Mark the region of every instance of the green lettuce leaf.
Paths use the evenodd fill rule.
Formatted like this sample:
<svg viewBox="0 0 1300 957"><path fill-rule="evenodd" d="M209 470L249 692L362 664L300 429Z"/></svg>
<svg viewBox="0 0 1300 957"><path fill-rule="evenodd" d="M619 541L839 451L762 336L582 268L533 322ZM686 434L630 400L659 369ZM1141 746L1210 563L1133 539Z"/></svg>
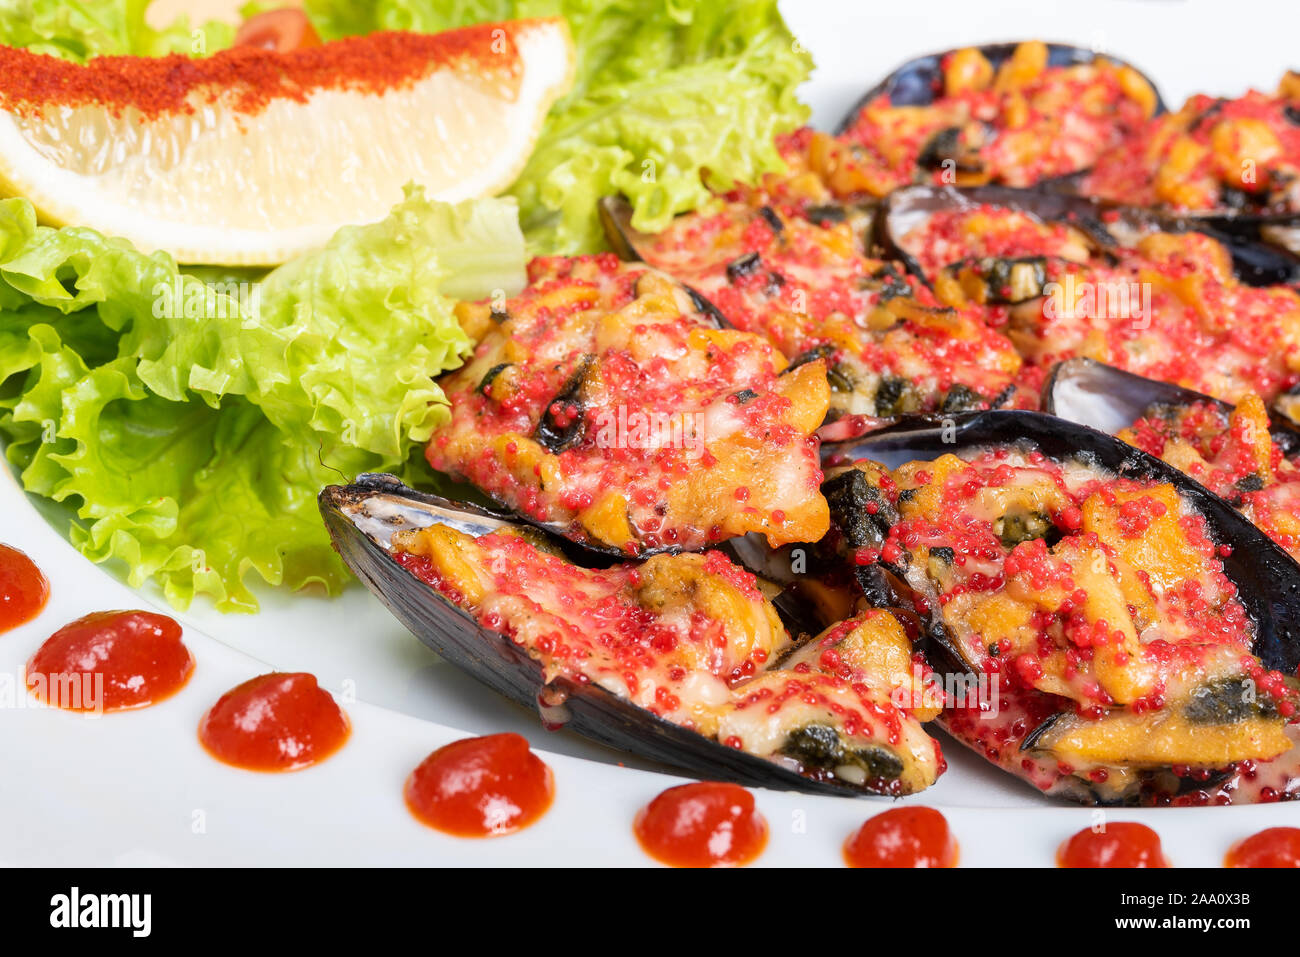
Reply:
<svg viewBox="0 0 1300 957"><path fill-rule="evenodd" d="M150 0L0 0L0 43L20 47L77 61L100 55L160 55L176 52L190 54L210 53L229 45L234 40L234 26L216 21L192 25L184 14L162 29L154 29L145 19Z"/></svg>
<svg viewBox="0 0 1300 957"><path fill-rule="evenodd" d="M471 347L440 288L474 298L515 291L523 284L524 247L513 199L479 200L454 206L427 201L420 190L408 189L406 199L378 224L342 229L327 246L258 278L209 272L205 281L180 271L166 254L147 255L88 229L37 227L30 203L18 198L0 202L0 434L28 492L76 508L70 539L93 561L118 563L134 586L155 578L171 602L185 608L197 593L207 595L223 610L255 610L251 579L296 588L315 582L334 592L348 579L323 530L314 502L320 487L369 470L407 471L420 443L447 417L446 401L431 377L458 364Z"/></svg>
<svg viewBox="0 0 1300 957"><path fill-rule="evenodd" d="M594 203L603 195L622 192L634 204L634 225L649 232L664 228L675 214L695 208L708 198L707 184L724 190L736 182L753 183L764 173L783 168L773 137L805 122L809 112L795 97L795 88L807 77L812 62L785 27L774 0L436 0L380 0L368 5L344 0L307 0L306 6L319 32L327 38L384 28L434 32L471 23L559 15L567 17L579 55L574 89L553 108L532 157L510 192L519 199L523 224L532 253L569 254L595 251L605 246Z"/></svg>

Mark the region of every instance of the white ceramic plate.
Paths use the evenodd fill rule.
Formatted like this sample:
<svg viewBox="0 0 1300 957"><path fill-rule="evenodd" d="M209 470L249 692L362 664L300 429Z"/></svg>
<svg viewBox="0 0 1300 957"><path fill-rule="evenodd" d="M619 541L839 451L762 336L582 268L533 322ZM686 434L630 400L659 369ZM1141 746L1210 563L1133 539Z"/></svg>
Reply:
<svg viewBox="0 0 1300 957"><path fill-rule="evenodd" d="M153 865L541 864L634 865L648 863L630 832L636 810L679 778L565 732L544 732L533 714L512 706L431 655L358 586L338 600L269 594L257 616L222 616L200 605L179 616L152 590L136 593L85 560L50 527L4 469L0 469L0 540L25 550L52 580L52 602L36 621L0 637L0 864ZM784 4L791 27L821 66L804 92L819 126L830 127L866 87L906 57L968 43L1035 36L1097 46L1133 61L1155 78L1171 105L1197 89L1222 95L1273 86L1289 62L1288 29L1260 30L1267 11L1233 19L1209 2L1109 2L1067 16L1055 4L940 2L886 5L806 0ZM23 663L51 631L86 612L151 605L182 620L198 665L184 692L152 708L93 719L33 706L21 691ZM430 751L459 737L506 730L525 734L556 771L557 795L553 809L535 826L505 839L470 841L446 837L416 823L405 810L401 788L406 775ZM205 709L229 687L271 669L311 671L343 701L355 728L347 746L324 764L292 775L265 775L233 769L212 760L196 742L197 723ZM1054 804L948 741L945 748L951 768L937 786L910 801L940 807L960 841L963 866L1051 866L1057 844L1102 812ZM760 790L757 802L771 824L772 840L759 865L839 865L842 840L866 818L890 805L885 799L851 800ZM1216 866L1231 843L1266 826L1300 823L1300 806L1279 806L1106 812L1115 820L1139 820L1157 829L1175 866ZM1272 14L1280 25L1299 19L1294 9L1279 3Z"/></svg>

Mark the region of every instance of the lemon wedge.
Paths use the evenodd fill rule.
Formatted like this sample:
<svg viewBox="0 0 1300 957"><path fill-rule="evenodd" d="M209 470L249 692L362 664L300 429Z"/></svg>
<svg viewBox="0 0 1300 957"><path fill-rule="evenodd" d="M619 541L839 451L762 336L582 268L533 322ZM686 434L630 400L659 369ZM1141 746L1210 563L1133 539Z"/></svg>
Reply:
<svg viewBox="0 0 1300 957"><path fill-rule="evenodd" d="M83 65L0 46L0 193L28 197L44 223L85 225L129 240L143 251L165 250L182 263L273 266L324 243L341 225L378 221L401 199L405 183L421 184L430 197L452 202L496 194L512 183L526 163L549 107L572 83L574 52L566 23L554 18L472 26L435 35L382 32L284 53L239 47L200 59L103 57Z"/></svg>

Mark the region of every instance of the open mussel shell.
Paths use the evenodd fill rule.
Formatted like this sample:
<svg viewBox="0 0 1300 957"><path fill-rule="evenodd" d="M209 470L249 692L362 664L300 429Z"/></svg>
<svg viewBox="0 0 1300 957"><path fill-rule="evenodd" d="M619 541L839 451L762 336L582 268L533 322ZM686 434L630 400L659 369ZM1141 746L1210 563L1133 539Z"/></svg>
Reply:
<svg viewBox="0 0 1300 957"><path fill-rule="evenodd" d="M540 665L507 637L484 626L399 564L390 551L393 532L448 522L467 534L482 535L508 524L501 516L412 490L390 475L361 475L354 485L326 487L319 496L319 507L334 546L350 569L422 643L496 692L528 708L546 707L548 720L574 730L609 747L710 778L761 787L858 797L872 792L836 780L814 780L768 760L723 745L663 719L598 686L560 679L546 686Z"/></svg>
<svg viewBox="0 0 1300 957"><path fill-rule="evenodd" d="M932 104L942 93L944 85L943 59L958 51L954 49L917 57L902 64L862 95L838 126L836 132L842 133L851 128L864 108L879 96L888 95L894 106L926 106ZM1066 67L1091 63L1101 58L1136 69L1133 65L1112 55L1064 43L1048 43L1048 67ZM1010 41L974 45L990 63L996 72L1022 42ZM1165 112L1166 107L1155 82L1146 74L1141 73L1157 96L1156 115Z"/></svg>
<svg viewBox="0 0 1300 957"><path fill-rule="evenodd" d="M1076 358L1059 363L1052 369L1043 390L1043 409L1047 412L1113 435L1156 410L1208 403L1230 413L1232 405L1191 389L1141 376L1086 358ZM1300 453L1300 426L1276 412L1270 412L1271 425L1270 434L1283 453L1290 456Z"/></svg>
<svg viewBox="0 0 1300 957"><path fill-rule="evenodd" d="M1023 212L1045 223L1060 223L1076 228L1094 243L1098 251L1121 246L1131 246L1139 237L1154 231L1203 233L1223 244L1232 258L1236 277L1245 284L1261 286L1300 283L1300 257L1278 246L1223 229L1216 220L1170 215L1157 210L1123 205L1063 192L991 185L974 187L936 186L913 186L897 190L884 200L875 224L875 242L889 257L902 261L917 277L925 279L924 272L904 244L905 237L937 212L971 210L985 205Z"/></svg>
<svg viewBox="0 0 1300 957"><path fill-rule="evenodd" d="M1231 553L1221 558L1225 574L1236 584L1240 601L1255 624L1256 635L1252 650L1265 666L1292 676L1300 665L1300 565L1230 505L1173 467L1107 434L1049 414L1023 411L991 411L961 416L923 428L892 427L827 452L829 460L841 463L867 457L892 468L909 461L932 459L947 453L960 454L998 445L1023 444L1057 460L1079 457L1121 477L1172 484L1205 518L1212 537L1220 545L1231 545ZM1170 794L1169 787L1234 787L1241 783L1230 768L1195 783L1181 782L1171 768L1148 768L1142 780L1163 782L1157 791L1127 791L1120 795L1073 775L1063 776L1048 793L1080 803L1149 803L1157 793ZM880 563L857 570L862 596L879 607L910 606L915 597L900 567ZM923 650L935 671L976 681L940 618L925 614L921 629ZM1036 713L1018 745L1022 753L1034 752L1060 722L1073 720L1074 705L1063 702L1058 712ZM1290 786L1299 752L1278 760L1279 786ZM978 740L972 740L944 714L938 721L960 741L982 753ZM1015 776L1028 777L1017 759L1009 763L993 762ZM1051 707L1052 697L1039 693L1036 700ZM1014 695L1002 708L1020 707Z"/></svg>

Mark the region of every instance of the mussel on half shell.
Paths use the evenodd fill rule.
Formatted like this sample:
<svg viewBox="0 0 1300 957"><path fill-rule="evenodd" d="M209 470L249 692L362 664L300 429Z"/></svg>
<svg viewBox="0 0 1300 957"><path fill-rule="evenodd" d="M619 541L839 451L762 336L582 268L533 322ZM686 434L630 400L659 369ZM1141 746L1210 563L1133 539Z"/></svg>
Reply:
<svg viewBox="0 0 1300 957"><path fill-rule="evenodd" d="M970 46L914 58L901 65L864 94L841 121L836 136L852 150L866 152L857 160L895 188L924 181L971 185L999 182L1022 187L1075 181L1092 166L1103 148L1120 145L1166 108L1152 79L1117 57L1070 45L1030 40ZM1046 121L1028 108L1028 102L1053 101ZM1054 88L1053 75L1064 88Z"/></svg>
<svg viewBox="0 0 1300 957"><path fill-rule="evenodd" d="M1177 216L1158 210L1124 205L1062 192L991 185L971 187L943 186L912 186L892 192L883 202L874 223L874 242L890 256L906 264L915 275L931 280L910 249L906 238L935 213L974 210L987 205L1027 214L1041 222L1067 225L1087 237L1099 255L1120 246L1131 246L1141 237L1157 231L1173 233L1199 232L1221 243L1231 256L1236 277L1245 284L1263 286L1300 282L1300 257L1285 249L1231 229L1214 217Z"/></svg>
<svg viewBox="0 0 1300 957"><path fill-rule="evenodd" d="M898 263L878 259L858 247L875 242L866 234L860 244L850 238L871 229L866 216L819 223L811 212L800 218L791 208L729 203L719 211L683 215L662 234L646 236L632 225L632 208L622 197L604 197L599 206L611 246L624 259L646 263L673 275L696 293L714 301L735 327L766 337L790 359L790 370L817 359L825 361L831 400L822 436L840 439L918 415L1001 407L1011 399L1020 361L1010 341L987 326L976 310L956 310L937 302L928 288ZM752 226L772 238L762 249L752 248Z"/></svg>
<svg viewBox="0 0 1300 957"><path fill-rule="evenodd" d="M1051 371L1044 386L1042 400L1043 411L1112 435L1118 434L1155 410L1173 409L1201 404L1212 404L1227 414L1234 408L1231 404L1188 388L1140 376L1088 358L1077 358L1058 363ZM1270 435L1275 444L1289 457L1300 453L1300 423L1275 409L1270 411ZM1278 403L1285 404L1289 396L1282 396Z"/></svg>
<svg viewBox="0 0 1300 957"><path fill-rule="evenodd" d="M484 567L467 568L445 595L411 569L406 541L435 540L451 544L437 558L444 570L474 559L477 542L487 540L553 557L542 577L559 575L592 593L602 580L583 577L593 555L485 510L469 508L407 488L391 475L362 475L354 485L328 487L320 494L319 507L336 549L357 576L421 642L498 693L523 706L541 708L550 727L561 724L610 747L705 776L751 785L850 796L905 793L927 786L944 770L939 749L913 716L897 712L905 727L894 737L846 720L844 711L811 702L812 691L826 691L831 702L848 702L849 685L800 662L818 649L805 638L791 639L761 596L742 609L724 583L717 593L735 614L716 619L719 626L742 627L752 614L775 644L768 665L733 687L737 697L723 708L717 735L730 745L661 716L606 687L607 677L589 670L548 669L555 659L537 653L537 643L511 639L545 612L544 582L530 585L528 612L513 620L502 602L476 618L467 585ZM705 579L709 559L699 555L659 556L635 567L637 643L657 635L652 611L686 595L692 603L714 595ZM820 679L806 685L810 696L796 695L773 712L768 706L789 688L782 681ZM904 660L910 663L910 649L900 625L888 614L878 622L903 642ZM633 566L597 564L592 574L616 574ZM687 578L675 583L670 563L686 562ZM504 558L512 578L529 573L529 568ZM834 644L846 636L837 633L818 636L813 642ZM752 733L766 745L744 743L732 735ZM723 576L745 575L714 552L723 562ZM687 668L686 682L710 677ZM668 685L660 683L653 690L656 703ZM712 694L731 693L716 681ZM695 623L702 614L698 608L687 618ZM756 701L762 704L741 715L741 710ZM877 699L876 714L890 701Z"/></svg>
<svg viewBox="0 0 1300 957"><path fill-rule="evenodd" d="M826 451L829 477L824 487L841 540L840 552L854 555L862 594L876 606L913 608L924 622L926 656L935 670L973 692L988 675L973 665L966 650L970 621L950 621L936 564L951 568L952 548L896 551L879 547L901 514L869 479L873 466L839 470L836 466L866 460L891 469L909 462L936 463L949 453L968 460L990 449L1012 448L1169 492L1203 518L1208 542L1249 624L1250 650L1285 695L1293 695L1300 658L1300 565L1228 504L1174 468L1109 435L1051 415L1018 411L993 411L957 417L922 428L893 427ZM1192 672L1190 692L1166 703L1140 699L1143 707L1107 705L1087 713L1078 701L1021 681L992 682L991 699L954 702L938 720L945 730L1001 768L1028 781L1047 794L1091 804L1245 803L1291 797L1300 791L1300 734L1281 715L1294 706L1253 697L1253 685L1236 674L1238 652L1231 650L1224 675L1211 670ZM1185 750L1225 735L1252 740L1264 728L1274 743L1271 760L1234 760L1210 767ZM1058 517L1027 510L1002 516L1002 544L1042 539L1049 551L1063 538ZM1005 588L999 579L979 582L980 587ZM859 555L863 545L876 547L865 561ZM1123 754L1141 754L1139 761L1118 760ZM839 488L855 478L860 489Z"/></svg>

